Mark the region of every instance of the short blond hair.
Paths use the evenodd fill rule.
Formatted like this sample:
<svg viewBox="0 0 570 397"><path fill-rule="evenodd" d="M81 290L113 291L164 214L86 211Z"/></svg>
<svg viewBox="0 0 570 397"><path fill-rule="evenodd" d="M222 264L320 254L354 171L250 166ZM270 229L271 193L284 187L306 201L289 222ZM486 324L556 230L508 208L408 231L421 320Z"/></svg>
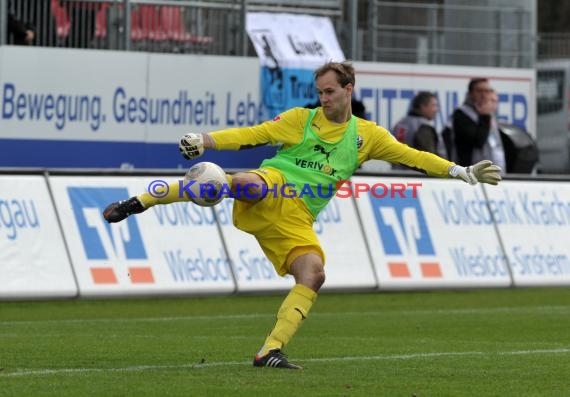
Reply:
<svg viewBox="0 0 570 397"><path fill-rule="evenodd" d="M349 83L355 86L355 71L353 66L349 61L339 62L335 62L329 61L319 68L314 72L315 80L330 71L334 71L337 76L337 80L341 87L345 87Z"/></svg>

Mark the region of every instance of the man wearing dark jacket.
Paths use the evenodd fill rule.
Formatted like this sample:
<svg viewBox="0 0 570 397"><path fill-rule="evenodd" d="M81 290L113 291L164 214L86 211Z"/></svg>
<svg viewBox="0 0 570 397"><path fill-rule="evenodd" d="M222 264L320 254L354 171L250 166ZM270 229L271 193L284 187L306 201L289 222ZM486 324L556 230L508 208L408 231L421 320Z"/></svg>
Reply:
<svg viewBox="0 0 570 397"><path fill-rule="evenodd" d="M462 165L471 164L472 155L474 150L478 149L482 149L488 140L491 127L491 120L494 107L489 95L493 91L487 78L475 78L470 81L466 98L463 104L455 110L452 116L442 134L445 143L448 159Z"/></svg>
<svg viewBox="0 0 570 397"><path fill-rule="evenodd" d="M8 33L12 35L13 39L13 43L16 45L29 45L33 44L35 37L35 28L33 24L29 22L24 22L17 18L11 11L8 15Z"/></svg>

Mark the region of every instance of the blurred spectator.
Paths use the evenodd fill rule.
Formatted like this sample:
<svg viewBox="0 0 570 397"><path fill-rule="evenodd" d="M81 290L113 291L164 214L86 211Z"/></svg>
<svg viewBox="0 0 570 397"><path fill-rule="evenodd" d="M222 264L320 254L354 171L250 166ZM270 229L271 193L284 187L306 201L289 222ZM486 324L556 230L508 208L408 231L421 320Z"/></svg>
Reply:
<svg viewBox="0 0 570 397"><path fill-rule="evenodd" d="M36 29L34 25L31 21L24 21L20 18L15 15L14 10L14 6L13 1L10 1L7 6L8 12L7 24L8 30L8 37L12 36L13 40L13 44L18 45L32 45L34 42L36 34L35 31ZM29 4L25 4L25 8L29 10Z"/></svg>
<svg viewBox="0 0 570 397"><path fill-rule="evenodd" d="M367 119L366 113L366 109L364 104L362 101L358 100L353 97L351 101L352 110L352 114L358 117L363 119Z"/></svg>
<svg viewBox="0 0 570 397"><path fill-rule="evenodd" d="M410 109L407 115L397 122L392 131L397 140L419 150L426 151L437 154L438 136L434 126L434 119L438 111L438 102L437 97L433 93L425 91L419 91L412 100Z"/></svg>
<svg viewBox="0 0 570 397"><path fill-rule="evenodd" d="M16 45L32 45L34 41L35 37L35 27L30 23L25 23L17 19L13 14L8 14L8 33L13 35L13 43Z"/></svg>
<svg viewBox="0 0 570 397"><path fill-rule="evenodd" d="M492 90L486 94L486 99L490 104L490 125L489 134L487 140L481 149L473 148L472 159L475 163L487 159L493 161L493 163L501 167L503 175L507 169L505 158L505 151L503 145L498 123L496 115L498 107L498 94L493 88Z"/></svg>
<svg viewBox="0 0 570 397"><path fill-rule="evenodd" d="M454 111L442 133L448 159L460 165L470 165L475 158L490 159L494 162L501 161L502 145L495 135L489 140L492 129L493 116L497 108L497 103L493 101L493 91L487 78L474 78L469 82L467 95L463 104ZM504 165L504 152L502 159Z"/></svg>
<svg viewBox="0 0 570 397"><path fill-rule="evenodd" d="M55 22L52 11L51 3L47 1L23 0L10 0L7 5L7 28L8 30L7 43L18 45L56 46L56 39Z"/></svg>

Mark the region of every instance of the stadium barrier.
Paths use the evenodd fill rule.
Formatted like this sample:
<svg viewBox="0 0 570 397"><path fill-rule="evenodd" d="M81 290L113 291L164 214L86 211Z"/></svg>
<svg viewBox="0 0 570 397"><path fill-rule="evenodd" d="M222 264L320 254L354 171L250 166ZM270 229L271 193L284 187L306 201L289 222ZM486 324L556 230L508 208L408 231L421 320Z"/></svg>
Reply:
<svg viewBox="0 0 570 397"><path fill-rule="evenodd" d="M422 185L417 188L417 198L412 197L411 190L406 190L406 197L378 197L368 194L356 200L366 238L369 244L375 270L378 275L380 289L491 287L506 287L511 285L506 262L500 253L501 249L481 186L474 187L452 180L414 179L405 180ZM370 178L356 177L354 183L370 183ZM374 178L373 181L385 182L395 178Z"/></svg>
<svg viewBox="0 0 570 397"><path fill-rule="evenodd" d="M41 175L0 175L0 258L0 299L70 298L77 296L78 291L69 257L67 253L61 227L59 227L53 199L49 192L45 177Z"/></svg>
<svg viewBox="0 0 570 397"><path fill-rule="evenodd" d="M108 225L100 214L108 203L140 193L157 180L170 181L177 177L166 173L153 175L0 175L0 299L38 299L223 294L283 291L291 287L293 279L278 276L251 236L237 230L231 224L231 198L212 208L199 207L188 202L156 207L120 223ZM505 180L499 187L471 186L450 180L377 176L357 176L352 179L353 191L343 190L319 216L314 226L327 255L327 280L323 290L396 290L570 285L570 246L566 243L570 224L570 181Z"/></svg>

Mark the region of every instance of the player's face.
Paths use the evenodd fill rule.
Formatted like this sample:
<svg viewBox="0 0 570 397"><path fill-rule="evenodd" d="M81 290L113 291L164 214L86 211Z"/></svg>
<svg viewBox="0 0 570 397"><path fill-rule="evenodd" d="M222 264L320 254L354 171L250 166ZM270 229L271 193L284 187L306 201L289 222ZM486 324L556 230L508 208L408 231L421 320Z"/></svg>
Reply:
<svg viewBox="0 0 570 397"><path fill-rule="evenodd" d="M329 71L317 78L316 81L317 90L323 111L328 120L337 123L345 123L351 115L350 108L351 98L353 87L350 83L343 88L337 80L337 74L333 71Z"/></svg>

